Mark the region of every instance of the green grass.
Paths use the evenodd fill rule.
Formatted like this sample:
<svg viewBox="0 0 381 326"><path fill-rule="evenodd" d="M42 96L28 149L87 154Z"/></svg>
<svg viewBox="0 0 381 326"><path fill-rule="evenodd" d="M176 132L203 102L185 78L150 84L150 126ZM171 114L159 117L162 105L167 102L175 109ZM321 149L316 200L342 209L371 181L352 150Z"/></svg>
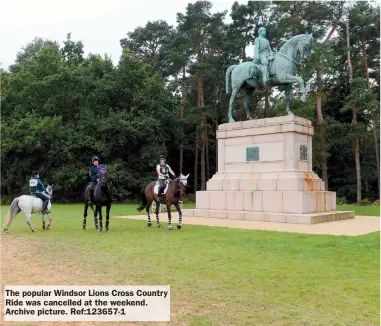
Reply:
<svg viewBox="0 0 381 326"><path fill-rule="evenodd" d="M380 206L362 206L346 204L344 205L337 205L337 210L342 211L355 211L355 214L359 216L380 216Z"/></svg>
<svg viewBox="0 0 381 326"><path fill-rule="evenodd" d="M183 230L170 232L165 228L147 228L145 221L111 218L110 233L98 234L92 226L92 217L88 221L88 231L81 231L83 205L53 205L53 227L50 231L33 233L28 229L23 215L17 215L7 236L26 239L36 239L47 260L39 264L50 264L47 255L54 255L55 261L67 256L74 264L90 264L109 277L104 281L110 284L142 284L171 285L171 307L184 307L186 312L176 317L176 321L188 325L380 325L379 297L380 243L379 232L357 237L298 234L187 225L185 216ZM136 205L113 205L112 216L136 214ZM34 215L32 222L40 228L40 216ZM6 215L7 206L1 206L2 218ZM347 205L341 209L350 210Z"/></svg>

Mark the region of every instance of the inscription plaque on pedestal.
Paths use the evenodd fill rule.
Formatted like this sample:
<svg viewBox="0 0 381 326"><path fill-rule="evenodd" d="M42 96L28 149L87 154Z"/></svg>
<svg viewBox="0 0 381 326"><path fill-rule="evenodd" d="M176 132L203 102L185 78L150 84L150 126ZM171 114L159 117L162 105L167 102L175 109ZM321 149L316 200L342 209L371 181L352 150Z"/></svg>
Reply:
<svg viewBox="0 0 381 326"><path fill-rule="evenodd" d="M259 159L259 147L250 147L246 148L246 161L258 161Z"/></svg>

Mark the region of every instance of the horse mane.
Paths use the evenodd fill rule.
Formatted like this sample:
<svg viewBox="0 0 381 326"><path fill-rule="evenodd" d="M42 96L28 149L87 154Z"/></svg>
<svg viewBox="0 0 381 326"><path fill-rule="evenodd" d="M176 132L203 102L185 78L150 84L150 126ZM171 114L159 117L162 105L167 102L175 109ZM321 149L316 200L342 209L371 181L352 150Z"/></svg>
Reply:
<svg viewBox="0 0 381 326"><path fill-rule="evenodd" d="M279 52L285 54L286 54L291 46L295 46L294 55L295 57L295 49L296 51L299 47L300 42L309 37L311 36L308 34L301 34L293 37L286 41L284 45L280 48Z"/></svg>

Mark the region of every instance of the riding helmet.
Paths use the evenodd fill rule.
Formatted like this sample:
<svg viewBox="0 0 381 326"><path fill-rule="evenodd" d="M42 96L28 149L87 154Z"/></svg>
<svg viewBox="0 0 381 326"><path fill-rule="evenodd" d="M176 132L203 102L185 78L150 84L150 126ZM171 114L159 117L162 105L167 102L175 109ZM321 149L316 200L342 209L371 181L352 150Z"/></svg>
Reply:
<svg viewBox="0 0 381 326"><path fill-rule="evenodd" d="M32 172L32 176L34 177L38 177L36 176L39 175L39 171L35 170Z"/></svg>
<svg viewBox="0 0 381 326"><path fill-rule="evenodd" d="M96 160L100 161L99 160L99 157L98 156L94 156L92 159L92 163L93 162Z"/></svg>

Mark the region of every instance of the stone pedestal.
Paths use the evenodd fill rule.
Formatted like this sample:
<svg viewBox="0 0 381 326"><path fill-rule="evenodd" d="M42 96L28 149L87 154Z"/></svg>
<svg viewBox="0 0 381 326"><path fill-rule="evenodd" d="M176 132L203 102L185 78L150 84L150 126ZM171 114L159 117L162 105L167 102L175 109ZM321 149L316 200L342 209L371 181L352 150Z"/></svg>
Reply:
<svg viewBox="0 0 381 326"><path fill-rule="evenodd" d="M309 120L293 116L279 117L230 123L220 125L217 132L218 146L218 171L207 183L207 191L196 191L196 209L184 211L184 215L193 216L278 222L311 224L343 219L354 218L354 212L348 212L336 211L336 193L325 191L325 184L312 170L312 144L313 128Z"/></svg>

